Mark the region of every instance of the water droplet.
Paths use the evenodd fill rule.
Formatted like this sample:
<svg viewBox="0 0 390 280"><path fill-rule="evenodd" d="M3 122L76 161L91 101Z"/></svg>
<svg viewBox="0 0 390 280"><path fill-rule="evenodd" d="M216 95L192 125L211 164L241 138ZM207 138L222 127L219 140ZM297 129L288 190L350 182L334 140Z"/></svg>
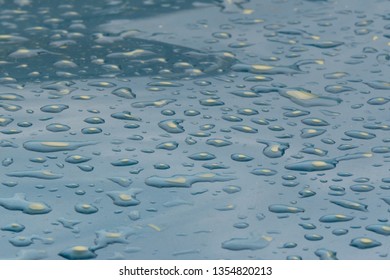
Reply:
<svg viewBox="0 0 390 280"><path fill-rule="evenodd" d="M272 176L278 173L277 172L277 171L271 169L265 168L256 168L251 171L252 174L259 176Z"/></svg>
<svg viewBox="0 0 390 280"><path fill-rule="evenodd" d="M98 212L98 208L95 206L91 204L83 203L77 203L74 207L75 211L82 214L93 214L97 212Z"/></svg>
<svg viewBox="0 0 390 280"><path fill-rule="evenodd" d="M274 213L299 213L304 212L306 211L302 208L289 205L279 204L273 204L268 207L269 211L273 212Z"/></svg>
<svg viewBox="0 0 390 280"><path fill-rule="evenodd" d="M137 160L124 158L122 159L121 159L111 162L111 166L112 165L117 167L118 166L130 166L135 165L139 163Z"/></svg>
<svg viewBox="0 0 390 280"><path fill-rule="evenodd" d="M360 139L369 140L375 138L376 136L375 134L363 131L355 130L350 130L343 133L348 136L353 138Z"/></svg>
<svg viewBox="0 0 390 280"><path fill-rule="evenodd" d="M187 157L193 160L202 160L200 161L207 160L211 160L216 158L216 156L210 153L206 152L199 152L201 153L196 153L189 156Z"/></svg>
<svg viewBox="0 0 390 280"><path fill-rule="evenodd" d="M98 142L90 141L68 141L64 142L60 141L39 141L31 140L33 141L28 141L23 144L23 147L27 150L38 152L43 152L45 153L63 151L70 151L78 149L78 148L90 145L96 145L97 143Z"/></svg>
<svg viewBox="0 0 390 280"><path fill-rule="evenodd" d="M132 99L136 98L136 96L130 88L126 87L121 87L112 91L111 93L116 96L121 98L128 99Z"/></svg>
<svg viewBox="0 0 390 280"><path fill-rule="evenodd" d="M351 240L350 245L359 249L367 249L377 247L382 245L380 242L370 238L364 237L360 237L362 238L355 238Z"/></svg>
<svg viewBox="0 0 390 280"><path fill-rule="evenodd" d="M113 201L115 205L124 207L133 206L140 204L140 201L135 196L143 190L137 189L128 189L130 190L122 191L114 191L106 192L106 193Z"/></svg>
<svg viewBox="0 0 390 280"><path fill-rule="evenodd" d="M268 157L271 158L278 158L283 156L285 152L289 147L289 144L285 142L266 141L264 140L257 140L258 143L261 143L266 145L266 146L263 150L263 154Z"/></svg>
<svg viewBox="0 0 390 280"><path fill-rule="evenodd" d="M367 184L356 184L351 186L350 185L350 189L356 192L367 192L372 191L375 187L371 185Z"/></svg>
<svg viewBox="0 0 390 280"><path fill-rule="evenodd" d="M68 105L60 104L54 104L52 105L47 105L40 108L41 111L47 113L60 113L65 110L69 108L69 106Z"/></svg>
<svg viewBox="0 0 390 280"><path fill-rule="evenodd" d="M50 213L51 209L48 205L42 202L31 202L26 200L26 195L23 193L16 193L13 197L9 198L0 198L0 206L4 207L5 209L12 210L22 211L23 213L33 215Z"/></svg>
<svg viewBox="0 0 390 280"><path fill-rule="evenodd" d="M234 251L245 250L257 250L262 249L269 245L269 244L272 240L272 238L267 236L262 236L258 238L233 238L229 240L222 242L222 248L225 249Z"/></svg>
<svg viewBox="0 0 390 280"><path fill-rule="evenodd" d="M234 154L232 154L231 157L232 160L240 162L248 162L253 160L254 158L244 154L236 153Z"/></svg>
<svg viewBox="0 0 390 280"><path fill-rule="evenodd" d="M313 241L319 241L323 239L323 236L322 236L318 234L305 234L304 236L306 240Z"/></svg>
<svg viewBox="0 0 390 280"><path fill-rule="evenodd" d="M169 177L164 177L154 176L148 177L145 181L146 184L150 186L161 188L181 187L187 188L191 187L193 183L202 182L220 182L229 181L235 179L235 177L226 175L222 175L214 173L200 173L193 175L176 175Z"/></svg>
<svg viewBox="0 0 390 280"><path fill-rule="evenodd" d="M80 246L74 246L74 247L62 250L59 254L62 257L69 260L78 260L93 259L97 257L98 256L87 247L78 245Z"/></svg>
<svg viewBox="0 0 390 280"><path fill-rule="evenodd" d="M325 215L320 218L319 221L322 222L327 223L344 222L349 221L355 218L352 216L345 215L341 214L328 214L330 215Z"/></svg>
<svg viewBox="0 0 390 280"><path fill-rule="evenodd" d="M337 163L339 163L335 160L308 160L300 162L289 164L284 167L289 170L300 171L308 172L321 171L333 169L335 168Z"/></svg>
<svg viewBox="0 0 390 280"><path fill-rule="evenodd" d="M247 133L258 133L258 130L255 128L251 127L247 125L234 125L236 126L231 126L232 129L242 132Z"/></svg>
<svg viewBox="0 0 390 280"><path fill-rule="evenodd" d="M206 144L216 147L223 147L228 146L232 144L233 143L229 141L224 139L216 138L211 138L206 141Z"/></svg>
<svg viewBox="0 0 390 280"><path fill-rule="evenodd" d="M10 172L6 174L7 176L23 178L24 177L41 179L45 179L49 180L54 179L58 179L63 177L63 174L58 174L53 172L49 170L31 170L33 171L28 170L26 171L18 171Z"/></svg>
<svg viewBox="0 0 390 280"><path fill-rule="evenodd" d="M349 200L331 200L330 202L342 207L349 209L361 211L365 212L369 211L367 209L368 206L364 204L357 202Z"/></svg>
<svg viewBox="0 0 390 280"><path fill-rule="evenodd" d="M2 231L19 232L23 231L25 228L25 226L21 224L17 223L11 223L13 224L9 224L2 227L1 228Z"/></svg>
<svg viewBox="0 0 390 280"><path fill-rule="evenodd" d="M177 133L181 133L185 131L183 127L179 124L183 123L183 120L177 119L172 119L168 120L165 120L158 123L158 126L167 132L177 134Z"/></svg>
<svg viewBox="0 0 390 280"><path fill-rule="evenodd" d="M317 255L320 259L321 260L338 260L336 254L338 254L334 251L322 248L315 251L315 255Z"/></svg>

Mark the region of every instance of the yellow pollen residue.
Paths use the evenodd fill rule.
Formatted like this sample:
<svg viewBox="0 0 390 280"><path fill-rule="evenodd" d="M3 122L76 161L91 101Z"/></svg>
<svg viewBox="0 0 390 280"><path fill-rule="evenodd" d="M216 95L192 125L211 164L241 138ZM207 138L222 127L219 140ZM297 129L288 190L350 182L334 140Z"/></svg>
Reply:
<svg viewBox="0 0 390 280"><path fill-rule="evenodd" d="M178 177L174 179L168 179L167 182L174 183L186 183L186 178L184 177Z"/></svg>
<svg viewBox="0 0 390 280"><path fill-rule="evenodd" d="M380 38L376 35L375 34L372 38L373 41L375 41L379 39Z"/></svg>
<svg viewBox="0 0 390 280"><path fill-rule="evenodd" d="M156 225L152 224L148 224L149 227L159 232L161 231L161 228Z"/></svg>
<svg viewBox="0 0 390 280"><path fill-rule="evenodd" d="M313 122L320 123L321 121L322 120L316 119L312 119Z"/></svg>
<svg viewBox="0 0 390 280"><path fill-rule="evenodd" d="M19 224L14 223L10 225L12 226L10 227L14 228L18 228L19 226Z"/></svg>
<svg viewBox="0 0 390 280"><path fill-rule="evenodd" d="M175 146L171 143L166 143L165 145L166 147L170 147Z"/></svg>
<svg viewBox="0 0 390 280"><path fill-rule="evenodd" d="M56 147L65 147L69 146L69 143L65 142L41 142L41 144L45 146Z"/></svg>
<svg viewBox="0 0 390 280"><path fill-rule="evenodd" d="M371 157L374 155L371 153L364 153L363 156L366 157Z"/></svg>
<svg viewBox="0 0 390 280"><path fill-rule="evenodd" d="M203 152L199 154L201 157L205 157L209 154Z"/></svg>
<svg viewBox="0 0 390 280"><path fill-rule="evenodd" d="M117 238L121 237L121 234L120 233L110 232L111 233L107 233L106 236L106 237L111 238Z"/></svg>
<svg viewBox="0 0 390 280"><path fill-rule="evenodd" d="M269 70L274 68L273 66L263 65L255 65L257 64L251 66L251 67L256 70Z"/></svg>
<svg viewBox="0 0 390 280"><path fill-rule="evenodd" d="M39 203L32 203L28 205L29 209L34 210L44 210L45 208L45 206L43 204Z"/></svg>
<svg viewBox="0 0 390 280"><path fill-rule="evenodd" d="M295 90L291 90L286 92L289 96L302 100L308 100L316 98L317 96L311 93L302 91Z"/></svg>
<svg viewBox="0 0 390 280"><path fill-rule="evenodd" d="M54 126L57 128L62 128L63 126L64 125L60 125L58 124Z"/></svg>
<svg viewBox="0 0 390 280"><path fill-rule="evenodd" d="M0 35L0 39L9 39L13 37L12 35Z"/></svg>
<svg viewBox="0 0 390 280"><path fill-rule="evenodd" d="M53 173L49 170L44 170L42 173L45 175L53 175Z"/></svg>
<svg viewBox="0 0 390 280"><path fill-rule="evenodd" d="M121 200L125 201L129 201L133 198L129 195L127 194L120 194L119 197Z"/></svg>
<svg viewBox="0 0 390 280"><path fill-rule="evenodd" d="M1 118L0 117L0 122L5 122L6 120L7 119Z"/></svg>
<svg viewBox="0 0 390 280"><path fill-rule="evenodd" d="M218 139L216 140L213 141L218 144L223 143L223 140Z"/></svg>
<svg viewBox="0 0 390 280"><path fill-rule="evenodd" d="M262 169L261 172L265 173L269 173L272 171L268 169Z"/></svg>
<svg viewBox="0 0 390 280"><path fill-rule="evenodd" d="M81 156L77 155L73 156L73 158L77 160L83 158Z"/></svg>
<svg viewBox="0 0 390 280"><path fill-rule="evenodd" d="M107 86L110 84L107 82L100 82L100 85L103 86Z"/></svg>
<svg viewBox="0 0 390 280"><path fill-rule="evenodd" d="M390 231L390 226L382 226L382 229L386 231Z"/></svg>
<svg viewBox="0 0 390 280"><path fill-rule="evenodd" d="M249 131L250 129L251 131L251 127L245 126L241 127L245 130Z"/></svg>
<svg viewBox="0 0 390 280"><path fill-rule="evenodd" d="M288 207L287 209L290 211L295 211L298 210L294 207Z"/></svg>
<svg viewBox="0 0 390 280"><path fill-rule="evenodd" d="M323 161L313 161L312 164L313 166L318 167L322 167L327 165L327 163Z"/></svg>
<svg viewBox="0 0 390 280"><path fill-rule="evenodd" d="M320 65L323 65L324 64L324 60L316 60L315 62Z"/></svg>
<svg viewBox="0 0 390 280"><path fill-rule="evenodd" d="M335 218L341 219L345 218L345 215L339 214L338 214L334 216L337 217Z"/></svg>
<svg viewBox="0 0 390 280"><path fill-rule="evenodd" d="M88 204L83 204L82 207L84 209L88 209L92 207Z"/></svg>
<svg viewBox="0 0 390 280"><path fill-rule="evenodd" d="M310 133L315 133L318 131L314 129L308 129L307 132Z"/></svg>
<svg viewBox="0 0 390 280"><path fill-rule="evenodd" d="M366 132L361 132L360 135L364 136L368 136L369 134Z"/></svg>
<svg viewBox="0 0 390 280"><path fill-rule="evenodd" d="M85 246L75 246L71 249L75 252L84 252L88 251L88 248Z"/></svg>

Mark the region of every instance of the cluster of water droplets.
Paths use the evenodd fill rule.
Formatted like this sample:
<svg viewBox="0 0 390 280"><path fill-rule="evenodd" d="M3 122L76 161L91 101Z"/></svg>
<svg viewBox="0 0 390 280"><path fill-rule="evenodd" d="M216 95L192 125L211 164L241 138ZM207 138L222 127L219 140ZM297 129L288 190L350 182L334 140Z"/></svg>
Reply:
<svg viewBox="0 0 390 280"><path fill-rule="evenodd" d="M0 2L0 131L1 135L0 216L0 258L40 259L44 258L89 259L217 259L313 259L362 258L387 259L386 238L390 233L389 213L390 197L389 157L390 153L389 82L388 76L390 15L384 3L370 4L360 0L361 7L348 8L334 1L205 1L140 1L85 1L65 3L17 0Z"/></svg>

